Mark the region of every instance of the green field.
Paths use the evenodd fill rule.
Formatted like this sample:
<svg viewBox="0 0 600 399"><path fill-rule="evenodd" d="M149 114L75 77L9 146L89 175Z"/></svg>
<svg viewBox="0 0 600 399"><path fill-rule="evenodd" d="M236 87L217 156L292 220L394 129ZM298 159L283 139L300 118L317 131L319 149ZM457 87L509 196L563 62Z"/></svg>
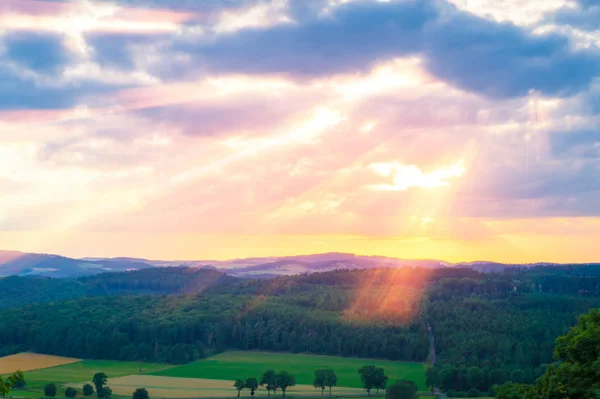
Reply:
<svg viewBox="0 0 600 399"><path fill-rule="evenodd" d="M30 381L74 382L83 381L90 381L95 373L100 372L106 373L109 378L114 378L134 374L138 374L140 368L145 373L157 372L174 366L169 365L149 363L133 362L109 361L84 360L83 361L75 363L26 372L27 380Z"/></svg>
<svg viewBox="0 0 600 399"><path fill-rule="evenodd" d="M390 383L399 379L406 379L414 381L422 390L426 389L425 380L424 365L419 363L398 362L386 360L347 358L298 354L231 351L188 364L150 373L157 376L234 380L238 378L256 377L260 378L263 372L269 369L273 369L277 371L285 370L294 375L298 384L312 385L313 379L313 374L316 369L323 368L331 368L336 372L338 379L338 386L343 387L361 388L361 382L357 370L364 365L373 365L384 368Z"/></svg>
<svg viewBox="0 0 600 399"><path fill-rule="evenodd" d="M11 391L9 395L11 397L36 397L40 396L40 391L34 391L30 389L15 389Z"/></svg>
<svg viewBox="0 0 600 399"><path fill-rule="evenodd" d="M232 351L220 354L182 366L136 362L85 360L63 365L43 368L25 372L27 389L10 392L12 397L43 397L43 387L50 382L59 385L58 397L63 397L65 387L72 386L80 390L83 383L91 382L93 375L98 372L107 373L109 385L114 381L115 397L130 397L130 393L138 387L146 387L153 393L155 398L168 397L225 397L236 396L232 386L232 381L238 378L256 377L260 378L263 372L269 369L279 371L286 370L295 376L298 387L289 393L304 396L320 396L320 391L312 389L313 373L318 368L332 368L338 376L338 394L353 396L357 395L351 388L362 388L357 370L364 365L374 365L384 368L390 383L398 379L408 379L417 383L420 389L425 390L424 364L397 362L386 360L360 359L298 354ZM165 377L184 377L186 382L179 382ZM257 397L262 397L265 392L259 391Z"/></svg>
<svg viewBox="0 0 600 399"><path fill-rule="evenodd" d="M49 383L54 383L60 386L66 384L87 381L91 382L93 375L98 372L104 372L108 375L109 379L134 374L138 374L140 367L144 373L160 371L173 366L170 365L134 362L108 361L85 360L80 362L59 366L51 367L35 370L25 372L27 384L27 391L15 390L10 395L16 397L33 396L40 397L44 386ZM63 388L59 388L59 392L57 396L63 396Z"/></svg>

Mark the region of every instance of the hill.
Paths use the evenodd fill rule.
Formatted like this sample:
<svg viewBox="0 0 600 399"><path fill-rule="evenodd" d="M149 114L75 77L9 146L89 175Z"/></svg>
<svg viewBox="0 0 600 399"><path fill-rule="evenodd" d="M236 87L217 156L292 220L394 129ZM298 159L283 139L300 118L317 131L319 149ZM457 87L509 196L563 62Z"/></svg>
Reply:
<svg viewBox="0 0 600 399"><path fill-rule="evenodd" d="M600 305L600 280L594 267L510 269L501 273L482 273L469 269L407 268L397 269L345 270L280 277L269 280L239 280L210 269L162 268L82 278L77 283L100 290L108 295L55 302L33 304L0 311L0 341L5 354L30 350L41 353L80 358L187 363L227 349L254 350L426 362L431 354L430 333L434 335L437 379L449 376L443 388L463 391L473 388L487 390L493 384L511 379L532 382L552 360L554 341L574 324L578 315ZM153 276L154 286L148 286L142 273ZM467 373L483 377L479 379L467 379ZM153 292L161 295L140 295L139 292Z"/></svg>
<svg viewBox="0 0 600 399"><path fill-rule="evenodd" d="M57 255L45 254L35 254L10 251L0 251L0 277L4 276L21 275L21 276L30 275L48 276L58 278L65 278L97 274L103 272L135 270L153 267L152 265L135 260L129 261L121 261L117 259L85 260L74 259Z"/></svg>
<svg viewBox="0 0 600 399"><path fill-rule="evenodd" d="M92 258L74 259L56 255L22 253L18 252L0 251L0 277L15 275L35 275L59 278L74 278L108 272L115 272L162 267L171 267L214 268L232 276L249 279L261 279L318 272L332 271L338 269L364 269L414 267L430 269L445 268L467 268L488 273L497 273L509 269L532 268L540 266L565 267L579 267L584 265L562 265L545 263L527 264L507 264L485 261L458 263L454 264L440 260L430 259L405 259L376 256L363 256L346 253L330 253L292 256L237 259L224 261L204 260L178 260L170 261L120 257L116 258ZM591 264L587 266L600 267L600 264Z"/></svg>

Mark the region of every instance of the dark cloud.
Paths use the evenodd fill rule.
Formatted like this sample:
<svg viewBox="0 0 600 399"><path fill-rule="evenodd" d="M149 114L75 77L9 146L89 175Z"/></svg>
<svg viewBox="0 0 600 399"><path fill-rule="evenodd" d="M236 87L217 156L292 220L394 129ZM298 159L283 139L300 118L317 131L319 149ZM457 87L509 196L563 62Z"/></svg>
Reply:
<svg viewBox="0 0 600 399"><path fill-rule="evenodd" d="M485 94L492 97L512 97L526 95L532 88L546 95L558 96L571 95L587 88L594 77L600 74L600 54L597 53L571 50L568 40L563 36L555 34L547 35L534 35L512 24L501 24L466 13L450 11L451 16L443 17L428 30L425 48L426 58L430 70L439 77L467 90Z"/></svg>
<svg viewBox="0 0 600 399"><path fill-rule="evenodd" d="M193 56L192 66L220 72L267 73L283 73L308 77L325 76L334 73L357 73L366 71L378 61L410 54L421 54L425 59L429 70L439 77L461 88L493 97L502 98L526 95L532 88L546 95L560 96L569 95L587 88L591 80L600 73L600 54L590 51L574 51L565 37L557 34L535 35L513 24L501 24L460 11L452 6L432 1L404 1L387 3L367 2L349 3L338 7L332 15L324 16L299 24L280 25L264 29L248 29L227 35L222 35L209 42L195 39L178 40L174 43L173 50Z"/></svg>
<svg viewBox="0 0 600 399"><path fill-rule="evenodd" d="M63 37L59 35L24 32L5 34L0 40L4 48L4 57L7 61L16 63L20 66L42 73L58 73L71 59L70 52L63 46Z"/></svg>
<svg viewBox="0 0 600 399"><path fill-rule="evenodd" d="M377 62L396 57L416 54L423 57L429 70L438 77L460 88L495 98L505 98L523 96L533 89L550 96L568 96L586 89L595 76L600 75L600 52L591 50L573 50L567 38L558 34L535 34L509 23L499 23L461 11L444 1L432 0L411 0L392 2L357 1L338 6L330 13L318 16L316 12L322 6L319 0L304 2L290 2L291 14L300 16L298 22L263 28L244 29L233 33L213 36L181 35L172 37L172 43L162 48L165 61L152 71L164 78L177 80L209 73L280 73L302 78L310 78L342 73L360 73L368 71ZM132 62L127 48L145 39L140 38L127 40L125 35L111 35L98 40L98 57L127 67Z"/></svg>
<svg viewBox="0 0 600 399"><path fill-rule="evenodd" d="M336 73L365 71L378 61L397 55L417 52L422 47L422 32L426 23L436 17L438 11L426 2L411 1L399 3L357 3L339 7L334 15L326 16L299 24L278 25L267 29L248 29L225 35L220 35L211 42L193 40L178 40L174 45L175 50L193 55L196 61L206 65L218 72L270 73L286 73L308 76L320 76Z"/></svg>

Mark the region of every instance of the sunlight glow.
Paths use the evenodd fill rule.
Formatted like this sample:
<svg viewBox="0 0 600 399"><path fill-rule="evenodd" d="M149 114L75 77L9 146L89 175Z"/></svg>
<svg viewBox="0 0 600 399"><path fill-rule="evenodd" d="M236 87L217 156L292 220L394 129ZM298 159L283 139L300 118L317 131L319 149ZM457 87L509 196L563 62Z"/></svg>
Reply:
<svg viewBox="0 0 600 399"><path fill-rule="evenodd" d="M387 163L376 163L369 165L372 170L381 176L392 178L392 184L381 184L369 186L374 190L381 191L403 191L411 187L434 188L450 185L447 179L458 177L464 175L465 169L462 165L462 161L448 168L435 170L429 173L425 173L415 165L404 165L396 161Z"/></svg>

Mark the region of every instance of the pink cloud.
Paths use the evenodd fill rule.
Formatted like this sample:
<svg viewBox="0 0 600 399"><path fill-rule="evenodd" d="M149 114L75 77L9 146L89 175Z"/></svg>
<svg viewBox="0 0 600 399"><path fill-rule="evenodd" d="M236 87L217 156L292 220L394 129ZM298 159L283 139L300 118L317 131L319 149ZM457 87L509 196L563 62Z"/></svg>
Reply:
<svg viewBox="0 0 600 399"><path fill-rule="evenodd" d="M74 9L73 5L69 3L53 2L30 0L1 0L0 9L3 12L25 14L33 16L56 16L67 12Z"/></svg>

